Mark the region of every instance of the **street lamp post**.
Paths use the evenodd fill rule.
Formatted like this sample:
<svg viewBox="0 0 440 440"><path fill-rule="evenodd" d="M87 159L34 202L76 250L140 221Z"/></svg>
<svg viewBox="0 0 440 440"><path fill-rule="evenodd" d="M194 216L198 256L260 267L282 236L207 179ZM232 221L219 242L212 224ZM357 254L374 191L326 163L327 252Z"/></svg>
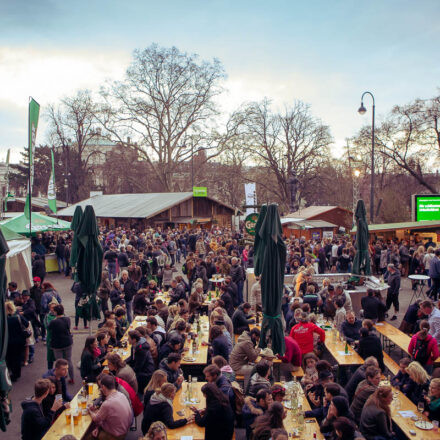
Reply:
<svg viewBox="0 0 440 440"><path fill-rule="evenodd" d="M370 222L373 223L374 219L374 173L375 175L374 168L375 140L375 99L372 93L367 91L362 94L361 99L361 105L358 110L359 114L364 115L367 110L364 106L363 101L364 96L367 94L371 96L373 102L372 107L372 135L371 140L372 144L371 157L371 173L370 196Z"/></svg>

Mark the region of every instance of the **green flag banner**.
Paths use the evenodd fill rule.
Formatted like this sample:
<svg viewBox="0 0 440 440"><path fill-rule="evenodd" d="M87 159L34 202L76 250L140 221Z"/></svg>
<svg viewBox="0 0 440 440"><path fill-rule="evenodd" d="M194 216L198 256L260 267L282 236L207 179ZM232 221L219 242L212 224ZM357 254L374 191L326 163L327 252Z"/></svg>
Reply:
<svg viewBox="0 0 440 440"><path fill-rule="evenodd" d="M54 154L52 149L51 152L51 163L52 161L51 174L49 179L48 190L48 204L50 209L53 213L57 213L56 197L55 184L54 158Z"/></svg>
<svg viewBox="0 0 440 440"><path fill-rule="evenodd" d="M30 200L33 186L34 170L34 158L37 130L39 117L40 105L31 97L29 104L28 136L29 154L29 171L28 192L26 200L25 207L24 211L26 218L30 219L31 205L30 207L31 201Z"/></svg>

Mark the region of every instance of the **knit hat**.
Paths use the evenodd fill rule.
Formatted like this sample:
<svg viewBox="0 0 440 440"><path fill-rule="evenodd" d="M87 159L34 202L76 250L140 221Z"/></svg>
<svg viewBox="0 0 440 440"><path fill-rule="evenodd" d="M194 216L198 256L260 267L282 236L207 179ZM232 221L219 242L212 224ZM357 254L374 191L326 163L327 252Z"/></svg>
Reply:
<svg viewBox="0 0 440 440"><path fill-rule="evenodd" d="M272 359L276 357L273 352L270 348L265 348L260 352L260 356L266 358L272 358Z"/></svg>

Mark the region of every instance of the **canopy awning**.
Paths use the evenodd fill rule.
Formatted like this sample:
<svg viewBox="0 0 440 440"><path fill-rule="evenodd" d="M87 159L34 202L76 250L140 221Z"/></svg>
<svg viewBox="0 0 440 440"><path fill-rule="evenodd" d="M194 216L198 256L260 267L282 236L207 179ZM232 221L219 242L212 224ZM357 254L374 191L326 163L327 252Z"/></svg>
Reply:
<svg viewBox="0 0 440 440"><path fill-rule="evenodd" d="M61 230L70 230L70 223L63 220L32 212L31 217L32 222L31 223L32 233ZM0 223L1 226L5 226L11 231L15 233L28 236L30 235L29 226L29 221L23 213L19 216L6 220Z"/></svg>

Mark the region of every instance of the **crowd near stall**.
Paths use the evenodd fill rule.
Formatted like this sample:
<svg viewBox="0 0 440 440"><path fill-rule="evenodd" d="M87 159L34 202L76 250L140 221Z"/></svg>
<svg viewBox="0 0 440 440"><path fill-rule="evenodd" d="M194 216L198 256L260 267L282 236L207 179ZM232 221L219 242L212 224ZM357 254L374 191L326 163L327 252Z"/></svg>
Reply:
<svg viewBox="0 0 440 440"><path fill-rule="evenodd" d="M284 237L276 205L264 206L256 226L255 237L214 224L204 227L133 227L98 225L91 207L75 212L70 230L37 232L31 237L33 283L29 288L19 289L13 278L7 280L5 302L7 335L5 358L13 389L24 368L32 369L32 362L47 363L47 372L28 387L30 397L22 402L22 440L125 439L132 430L150 440L306 439L354 440L438 439L440 414L440 314L438 299L440 284L440 249L433 243L393 239L372 241L352 240L349 236L337 235L327 238ZM75 304L74 322L65 313L62 294L57 291L57 283L46 280L45 256L55 253L61 277L71 277ZM403 279L416 292L399 327L394 326L400 308L399 296ZM79 360L72 357L76 329L89 331ZM46 358L35 358L35 343L46 344ZM2 418L10 417L7 397L2 394ZM352 300L351 292L362 287L359 305ZM253 282L246 278L251 270Z"/></svg>

